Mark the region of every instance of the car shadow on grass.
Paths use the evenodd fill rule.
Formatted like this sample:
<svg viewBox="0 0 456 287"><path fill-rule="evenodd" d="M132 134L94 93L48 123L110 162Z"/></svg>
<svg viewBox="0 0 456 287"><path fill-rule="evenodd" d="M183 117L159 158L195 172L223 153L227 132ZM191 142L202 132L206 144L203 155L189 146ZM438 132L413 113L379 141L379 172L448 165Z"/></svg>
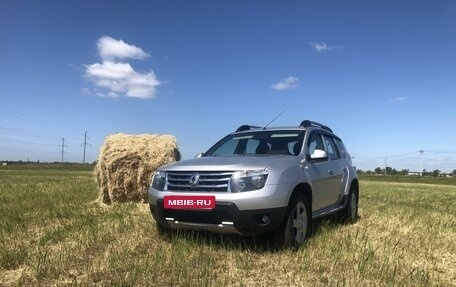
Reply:
<svg viewBox="0 0 456 287"><path fill-rule="evenodd" d="M264 253L271 252L273 248L266 235L260 236L242 236L234 234L221 234L204 231L178 230L171 230L167 232L159 234L160 237L170 243L175 243L184 240L189 244L193 244L211 246L231 251L237 250L244 251L248 251L258 253Z"/></svg>
<svg viewBox="0 0 456 287"><path fill-rule="evenodd" d="M274 245L271 234L267 234L258 236L242 236L234 234L220 234L203 231L177 230L169 230L159 234L162 239L172 243L179 241L184 240L188 243L193 244L212 246L217 248L221 248L227 250L236 250L253 252L261 254L262 253L271 253L284 251L285 249ZM348 223L343 221L337 216L330 216L312 221L311 229L312 227L311 237L318 237L320 232L323 232L329 228L331 230L336 229ZM300 249L305 248L306 242L300 248Z"/></svg>

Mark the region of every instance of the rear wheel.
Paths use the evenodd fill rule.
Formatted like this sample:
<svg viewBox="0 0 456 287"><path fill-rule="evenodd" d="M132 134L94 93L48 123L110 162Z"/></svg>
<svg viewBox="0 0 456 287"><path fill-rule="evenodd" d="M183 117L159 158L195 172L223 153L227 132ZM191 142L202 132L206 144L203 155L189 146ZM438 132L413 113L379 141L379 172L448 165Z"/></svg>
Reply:
<svg viewBox="0 0 456 287"><path fill-rule="evenodd" d="M296 251L302 243L303 244L310 234L311 215L308 200L302 195L298 195L293 197L289 204L285 218L281 225L273 234L273 244L279 248L292 248Z"/></svg>
<svg viewBox="0 0 456 287"><path fill-rule="evenodd" d="M358 194L357 190L353 185L350 190L350 191L347 204L345 208L340 211L339 216L342 221L347 223L354 222L358 219Z"/></svg>

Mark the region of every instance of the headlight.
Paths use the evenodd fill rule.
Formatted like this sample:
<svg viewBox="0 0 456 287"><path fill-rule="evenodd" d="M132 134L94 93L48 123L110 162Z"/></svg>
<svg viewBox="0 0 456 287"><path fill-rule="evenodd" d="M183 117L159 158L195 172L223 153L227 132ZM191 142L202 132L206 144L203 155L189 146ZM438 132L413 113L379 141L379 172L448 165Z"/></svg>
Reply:
<svg viewBox="0 0 456 287"><path fill-rule="evenodd" d="M267 170L249 170L245 171L238 171L233 174L230 180L230 189L232 193L242 192L255 190L260 189L264 187L268 174Z"/></svg>
<svg viewBox="0 0 456 287"><path fill-rule="evenodd" d="M152 180L152 187L157 190L162 191L163 191L165 186L166 180L166 172L157 170L155 173Z"/></svg>

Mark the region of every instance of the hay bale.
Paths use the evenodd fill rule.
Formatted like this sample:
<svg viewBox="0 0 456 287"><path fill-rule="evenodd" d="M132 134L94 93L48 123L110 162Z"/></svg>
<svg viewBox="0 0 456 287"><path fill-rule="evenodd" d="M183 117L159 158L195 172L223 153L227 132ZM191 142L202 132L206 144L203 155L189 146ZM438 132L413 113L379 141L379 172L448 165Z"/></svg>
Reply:
<svg viewBox="0 0 456 287"><path fill-rule="evenodd" d="M95 168L95 173L96 179L100 192L100 198L102 202L109 204L113 202L147 202L147 192L151 181L151 177L158 167L168 163L180 160L180 154L178 150L175 137L168 135L152 135L148 134L136 135L129 135L121 133L107 136L101 149L98 161Z"/></svg>

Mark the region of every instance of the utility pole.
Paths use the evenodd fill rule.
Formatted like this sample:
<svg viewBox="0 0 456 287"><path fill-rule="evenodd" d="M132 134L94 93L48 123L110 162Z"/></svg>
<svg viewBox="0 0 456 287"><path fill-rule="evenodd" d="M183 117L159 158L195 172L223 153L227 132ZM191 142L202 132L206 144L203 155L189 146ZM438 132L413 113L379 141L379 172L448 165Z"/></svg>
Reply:
<svg viewBox="0 0 456 287"><path fill-rule="evenodd" d="M90 145L91 147L90 143L87 143L87 132L86 130L84 137L84 142L83 146L84 150L83 157L83 164L85 164L86 153L86 149L87 145Z"/></svg>
<svg viewBox="0 0 456 287"><path fill-rule="evenodd" d="M66 145L65 144L65 139L63 136L62 140L62 144L60 145L61 147L61 161L63 164L64 160L64 153L65 153L64 149Z"/></svg>
<svg viewBox="0 0 456 287"><path fill-rule="evenodd" d="M421 167L420 170L420 177L422 176L423 168L423 156L424 150L419 150L420 156Z"/></svg>
<svg viewBox="0 0 456 287"><path fill-rule="evenodd" d="M387 174L386 170L387 166L387 158L385 155L384 164L385 168L384 173L385 176Z"/></svg>
<svg viewBox="0 0 456 287"><path fill-rule="evenodd" d="M84 145L83 160L83 164L85 164L86 149L87 141L86 143L87 137L87 131L85 131L84 140Z"/></svg>

